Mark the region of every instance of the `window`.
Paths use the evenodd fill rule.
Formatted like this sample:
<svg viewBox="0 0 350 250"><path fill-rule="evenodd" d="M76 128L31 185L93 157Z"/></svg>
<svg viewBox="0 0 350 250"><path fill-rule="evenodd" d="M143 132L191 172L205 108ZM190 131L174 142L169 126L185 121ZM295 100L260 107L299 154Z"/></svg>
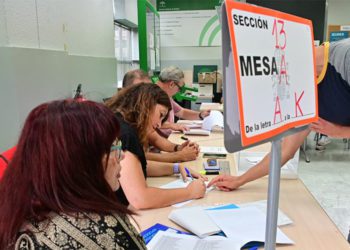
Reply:
<svg viewBox="0 0 350 250"><path fill-rule="evenodd" d="M115 54L117 61L117 74L118 88L122 86L122 81L124 74L130 70L134 69L139 68L138 42L137 31L132 30L132 29L122 25L118 23L115 23Z"/></svg>

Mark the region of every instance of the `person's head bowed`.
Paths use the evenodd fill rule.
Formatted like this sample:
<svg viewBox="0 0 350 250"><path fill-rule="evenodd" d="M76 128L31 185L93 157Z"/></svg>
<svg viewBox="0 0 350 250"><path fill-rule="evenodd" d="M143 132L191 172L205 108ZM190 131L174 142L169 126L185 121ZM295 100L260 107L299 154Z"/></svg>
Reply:
<svg viewBox="0 0 350 250"><path fill-rule="evenodd" d="M168 113L171 109L171 104L168 95L158 86L154 84L149 84L139 83L141 84L132 85L120 91L105 103L112 111L121 113L125 120L137 129L139 140L145 145L147 142L147 134L154 131L157 128L161 126L161 123L167 119Z"/></svg>

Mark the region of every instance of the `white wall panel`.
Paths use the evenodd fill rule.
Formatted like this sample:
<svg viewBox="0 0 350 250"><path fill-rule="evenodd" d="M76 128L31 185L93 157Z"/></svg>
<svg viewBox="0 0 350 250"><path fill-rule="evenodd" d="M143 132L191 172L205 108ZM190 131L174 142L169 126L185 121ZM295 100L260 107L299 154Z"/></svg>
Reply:
<svg viewBox="0 0 350 250"><path fill-rule="evenodd" d="M36 8L35 0L5 0L4 3L6 13L7 29L8 42L8 46L19 47L35 48L39 48L38 33L37 21Z"/></svg>

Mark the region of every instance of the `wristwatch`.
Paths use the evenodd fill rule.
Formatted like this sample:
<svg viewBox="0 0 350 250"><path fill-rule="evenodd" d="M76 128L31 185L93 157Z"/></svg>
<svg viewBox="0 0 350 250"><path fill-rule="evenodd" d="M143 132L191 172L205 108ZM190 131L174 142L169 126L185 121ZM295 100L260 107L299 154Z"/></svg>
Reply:
<svg viewBox="0 0 350 250"><path fill-rule="evenodd" d="M199 117L202 121L204 119L202 115L202 112L199 112Z"/></svg>

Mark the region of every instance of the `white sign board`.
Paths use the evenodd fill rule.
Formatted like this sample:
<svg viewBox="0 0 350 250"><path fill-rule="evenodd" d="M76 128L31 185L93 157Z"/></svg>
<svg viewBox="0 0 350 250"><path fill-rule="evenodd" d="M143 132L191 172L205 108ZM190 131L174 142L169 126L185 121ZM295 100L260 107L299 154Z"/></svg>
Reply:
<svg viewBox="0 0 350 250"><path fill-rule="evenodd" d="M291 128L307 124L317 119L317 95L314 59L312 22L308 20L268 9L226 0L226 11L228 27L230 36L234 69L228 69L235 71L231 75L234 79L236 87L234 91L238 99L238 107L242 145L246 146L275 136ZM226 84L230 84L230 79L225 79ZM230 74L226 73L227 78ZM230 98L229 94L225 97Z"/></svg>

